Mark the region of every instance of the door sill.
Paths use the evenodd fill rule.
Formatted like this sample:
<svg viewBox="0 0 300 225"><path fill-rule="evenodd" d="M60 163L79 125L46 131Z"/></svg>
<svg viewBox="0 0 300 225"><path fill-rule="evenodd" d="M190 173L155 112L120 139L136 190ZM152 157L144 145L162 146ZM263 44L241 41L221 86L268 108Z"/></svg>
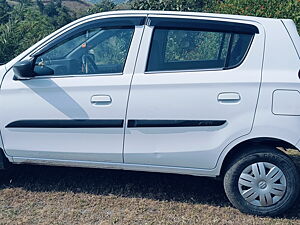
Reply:
<svg viewBox="0 0 300 225"><path fill-rule="evenodd" d="M13 164L23 164L55 166L77 167L88 168L112 169L119 170L141 171L148 172L168 173L177 174L181 174L197 176L216 177L218 175L215 169L198 169L194 168L176 167L162 166L142 164L129 164L125 163L103 162L86 161L72 160L65 160L51 159L31 158L17 157L13 157Z"/></svg>

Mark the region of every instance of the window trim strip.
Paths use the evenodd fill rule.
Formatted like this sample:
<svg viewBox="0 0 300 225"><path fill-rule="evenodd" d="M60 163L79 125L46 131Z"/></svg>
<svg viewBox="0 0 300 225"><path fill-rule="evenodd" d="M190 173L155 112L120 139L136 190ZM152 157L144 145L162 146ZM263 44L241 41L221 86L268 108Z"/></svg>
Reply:
<svg viewBox="0 0 300 225"><path fill-rule="evenodd" d="M173 28L182 29L194 29L198 30L200 29L204 31L225 32L231 33L246 34L259 34L259 30L255 25L235 22L220 21L200 19L194 19L172 18L167 18L149 17L150 22L150 26L153 26L157 28L170 28L175 29Z"/></svg>

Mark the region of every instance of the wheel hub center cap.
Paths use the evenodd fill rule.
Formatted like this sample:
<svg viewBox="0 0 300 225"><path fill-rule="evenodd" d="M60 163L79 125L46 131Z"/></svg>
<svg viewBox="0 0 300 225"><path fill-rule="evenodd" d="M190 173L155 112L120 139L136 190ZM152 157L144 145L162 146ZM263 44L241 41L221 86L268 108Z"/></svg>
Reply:
<svg viewBox="0 0 300 225"><path fill-rule="evenodd" d="M261 181L258 183L258 187L261 189L265 189L267 186L267 185L266 181Z"/></svg>
<svg viewBox="0 0 300 225"><path fill-rule="evenodd" d="M248 202L253 205L258 206L270 206L275 204L282 199L286 191L287 185L286 178L284 174L280 168L273 164L268 162L257 162L248 166L244 169L240 175L238 183L239 187L239 191L243 198Z"/></svg>

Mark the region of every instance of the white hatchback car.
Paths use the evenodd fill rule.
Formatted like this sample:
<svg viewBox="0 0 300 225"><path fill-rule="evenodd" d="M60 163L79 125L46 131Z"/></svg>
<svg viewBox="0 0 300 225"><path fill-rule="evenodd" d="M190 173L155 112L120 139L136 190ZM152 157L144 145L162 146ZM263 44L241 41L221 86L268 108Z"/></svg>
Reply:
<svg viewBox="0 0 300 225"><path fill-rule="evenodd" d="M0 139L1 157L0 164L3 169L8 164L35 164L106 168L174 173L224 178L225 191L231 203L243 212L260 215L276 215L288 209L297 199L299 188L299 180L297 170L291 159L276 147L300 149L300 39L293 21L289 20L213 14L147 11L121 11L97 14L85 17L69 24L45 38L5 65L0 68L1 91L0 98L1 111L0 118L1 135Z"/></svg>

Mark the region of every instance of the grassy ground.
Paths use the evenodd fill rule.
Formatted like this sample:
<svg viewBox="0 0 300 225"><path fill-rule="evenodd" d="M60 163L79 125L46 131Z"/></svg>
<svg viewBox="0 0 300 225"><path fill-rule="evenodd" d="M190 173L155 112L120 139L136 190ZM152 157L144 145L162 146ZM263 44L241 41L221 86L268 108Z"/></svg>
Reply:
<svg viewBox="0 0 300 225"><path fill-rule="evenodd" d="M243 214L231 206L225 195L221 182L212 179L178 175L91 169L27 166L16 166L7 174L1 173L0 194L0 224L106 224L204 224L208 225L213 224L300 224L300 200L289 212L278 218L262 218ZM300 154L294 156L300 169Z"/></svg>

